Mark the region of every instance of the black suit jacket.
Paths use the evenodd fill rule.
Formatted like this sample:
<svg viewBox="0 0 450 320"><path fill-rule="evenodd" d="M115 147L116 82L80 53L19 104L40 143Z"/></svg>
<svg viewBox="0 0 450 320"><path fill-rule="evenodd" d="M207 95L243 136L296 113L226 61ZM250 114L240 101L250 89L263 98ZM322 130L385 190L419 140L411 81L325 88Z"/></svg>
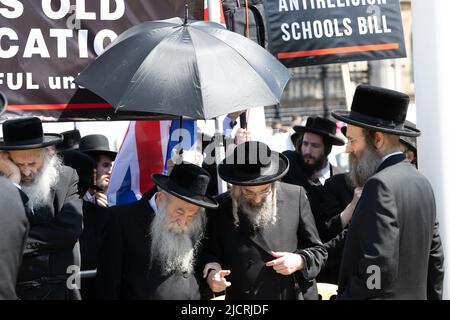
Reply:
<svg viewBox="0 0 450 320"><path fill-rule="evenodd" d="M200 291L196 275L178 274L162 275L158 264L150 265L151 243L151 224L155 214L148 202L152 194L145 194L141 200L120 206L110 207L109 218L99 255L97 274L97 298L101 299L172 300L200 300Z"/></svg>
<svg viewBox="0 0 450 320"><path fill-rule="evenodd" d="M80 242L81 260L81 270L93 270L97 269L98 261L99 248L102 240L101 240L108 221L109 213L109 209L104 207L99 206L91 202L83 201L83 231L79 241ZM96 278L86 278L81 280L81 292L83 300L93 300L96 296Z"/></svg>
<svg viewBox="0 0 450 320"><path fill-rule="evenodd" d="M17 299L15 288L19 269L22 259L22 254L25 246L29 225L23 204L17 188L8 180L4 177L0 177L0 253L0 300L7 299Z"/></svg>
<svg viewBox="0 0 450 320"><path fill-rule="evenodd" d="M64 166L60 170L58 183L51 189L50 200L48 205L32 212L25 205L30 224L30 228L18 281L18 283L37 280L43 277L68 276L72 274L68 266L80 266L80 255L78 239L82 231L82 201L79 196L77 187L78 177L74 169ZM37 289L22 291L25 295L19 297L25 299L36 299L45 298L49 293ZM65 281L60 282L66 287Z"/></svg>
<svg viewBox="0 0 450 320"><path fill-rule="evenodd" d="M428 180L407 161L403 155L393 155L383 162L377 173L366 182L362 195L353 215L344 248L339 280L339 299L435 299L442 297L443 269L443 251L437 227L435 202L432 188ZM376 281L379 274L379 287Z"/></svg>
<svg viewBox="0 0 450 320"><path fill-rule="evenodd" d="M288 173L283 177L282 181L286 183L297 185L305 188L315 220L318 232L320 237L323 242L326 242L334 236L334 231L335 224L328 223L328 213L323 211L324 210L323 205L324 200L323 198L324 186L320 185L313 185L309 182L308 177L303 168L300 159L301 155L297 152L289 150L282 153L289 159L290 164ZM345 172L342 168L335 167L329 164L332 177Z"/></svg>
<svg viewBox="0 0 450 320"><path fill-rule="evenodd" d="M226 299L262 299L269 300L292 299L303 299L303 293L315 286L313 281L326 261L327 254L319 238L311 212L309 203L303 188L283 183L277 183L277 223L271 228L253 233L242 214L239 227L235 227L233 218L231 197L229 193L222 194L217 199L219 203L219 210L208 212L208 223L206 245L209 256L204 262L219 262L224 270L231 270L231 274L227 278L232 284L226 291ZM265 263L274 259L270 251L290 252L302 254L306 260L307 268L290 276L284 276L277 273L270 267L266 267Z"/></svg>

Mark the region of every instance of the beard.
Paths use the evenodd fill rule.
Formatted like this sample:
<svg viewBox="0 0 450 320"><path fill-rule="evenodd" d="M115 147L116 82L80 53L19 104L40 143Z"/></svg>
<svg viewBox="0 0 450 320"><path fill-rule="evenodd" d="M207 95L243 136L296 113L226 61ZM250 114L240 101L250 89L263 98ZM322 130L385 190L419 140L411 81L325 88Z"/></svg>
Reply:
<svg viewBox="0 0 450 320"><path fill-rule="evenodd" d="M310 155L308 154L304 155L300 150L300 163L308 177L313 175L314 173L323 168L328 164L328 160L326 155L322 154L319 158L315 159ZM314 163L309 163L305 162L305 159L311 160L312 158L313 162Z"/></svg>
<svg viewBox="0 0 450 320"><path fill-rule="evenodd" d="M200 208L198 213L190 224L186 227L182 228L175 223L171 223L166 212L167 204L167 200L163 200L162 204L155 216L151 226L152 241L151 246L151 258L152 264L155 260L160 263L162 274L167 275L175 272L192 274L194 270L194 264L200 241L203 237L203 233L206 223L206 217L204 208Z"/></svg>
<svg viewBox="0 0 450 320"><path fill-rule="evenodd" d="M352 183L354 187L363 187L369 178L375 174L378 168L382 161L382 156L380 156L374 147L369 143L365 149L361 152L360 156L356 156L353 154L349 154L350 166L350 178Z"/></svg>
<svg viewBox="0 0 450 320"><path fill-rule="evenodd" d="M57 156L45 155L44 163L42 169L38 173L26 178L22 178L21 185L22 191L27 195L28 199L27 207L33 211L51 205L50 201L51 189L56 186L59 180L59 175L62 165L61 159Z"/></svg>
<svg viewBox="0 0 450 320"><path fill-rule="evenodd" d="M277 220L276 191L276 184L273 184L271 193L263 200L258 204L256 204L247 200L238 187L234 186L231 193L233 209L234 223L236 227L240 225L238 211L242 212L248 220L253 230L263 229L271 226L275 224Z"/></svg>

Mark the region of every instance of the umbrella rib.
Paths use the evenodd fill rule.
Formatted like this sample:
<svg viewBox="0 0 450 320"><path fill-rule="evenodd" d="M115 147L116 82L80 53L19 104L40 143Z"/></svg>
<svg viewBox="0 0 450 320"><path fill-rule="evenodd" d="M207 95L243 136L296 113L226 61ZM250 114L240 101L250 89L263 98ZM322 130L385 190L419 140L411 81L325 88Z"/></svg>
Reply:
<svg viewBox="0 0 450 320"><path fill-rule="evenodd" d="M227 46L242 57L248 65L252 71L253 72L259 77L257 78L261 78L249 62L240 52L230 45L224 41L219 38L216 37L209 33L204 31L200 28L196 28L192 26L191 27L198 31L200 31L206 35L215 39L219 41ZM266 88L270 94L274 99L275 100L277 100L277 98L272 91L268 86L265 81L261 81ZM262 46L261 49L265 50ZM230 31L226 30L229 32L232 32ZM249 39L249 41L253 41L251 40ZM203 95L202 98L203 100Z"/></svg>

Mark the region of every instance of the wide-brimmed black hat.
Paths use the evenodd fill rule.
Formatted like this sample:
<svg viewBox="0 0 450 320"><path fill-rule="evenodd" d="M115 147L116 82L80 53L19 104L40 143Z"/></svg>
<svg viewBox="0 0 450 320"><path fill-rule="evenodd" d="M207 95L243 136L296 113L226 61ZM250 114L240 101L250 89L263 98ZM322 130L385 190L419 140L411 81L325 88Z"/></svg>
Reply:
<svg viewBox="0 0 450 320"><path fill-rule="evenodd" d="M190 163L184 162L174 166L169 176L161 174L152 174L151 177L155 184L164 190L180 199L199 206L210 209L214 209L218 207L218 203L213 199L206 196L207 187L211 178L208 172L200 167Z"/></svg>
<svg viewBox="0 0 450 320"><path fill-rule="evenodd" d="M292 129L301 134L307 132L314 133L319 135L330 142L332 145L336 145L340 146L345 144L344 140L336 135L336 123L328 119L323 118L319 117L309 117L306 122L305 126L296 126Z"/></svg>
<svg viewBox="0 0 450 320"><path fill-rule="evenodd" d="M0 91L0 114L2 114L6 108L8 104L6 96Z"/></svg>
<svg viewBox="0 0 450 320"><path fill-rule="evenodd" d="M101 188L96 186L96 179L95 175L96 169L96 164L93 158L83 153L78 150L66 150L64 153L63 164L67 166L71 167L76 170L79 177L79 181L78 184L80 188L91 188L97 190L102 190Z"/></svg>
<svg viewBox="0 0 450 320"><path fill-rule="evenodd" d="M58 153L63 152L70 150L78 149L81 138L80 131L76 129L72 130L71 130L63 132L60 134L63 136L64 140L60 143L56 145L56 150Z"/></svg>
<svg viewBox="0 0 450 320"><path fill-rule="evenodd" d="M401 136L400 139L401 143L405 144L408 148L410 150L417 154L417 142L416 137ZM416 125L413 123L407 120L406 119L404 126L406 128L412 130L416 130Z"/></svg>
<svg viewBox="0 0 450 320"><path fill-rule="evenodd" d="M91 135L87 135L81 138L79 145L79 150L82 152L87 154L91 156L95 156L103 154L109 156L113 160L114 160L118 152L111 151L109 146L109 142L106 136L99 134L93 134Z"/></svg>
<svg viewBox="0 0 450 320"><path fill-rule="evenodd" d="M420 135L420 131L416 129L405 128L404 123L406 118L409 101L408 95L393 90L367 85L361 85L356 88L350 112L341 110L332 112L333 117L346 123L371 130L383 132L396 135L416 137Z"/></svg>
<svg viewBox="0 0 450 320"><path fill-rule="evenodd" d="M62 135L54 133L44 134L43 132L42 123L40 119L36 117L29 117L25 118L21 118L8 120L3 123L3 138L0 139L0 150L22 150L42 148L60 143L63 139Z"/></svg>
<svg viewBox="0 0 450 320"><path fill-rule="evenodd" d="M280 153L273 151L264 143L256 141L249 141L236 146L232 155L228 157L219 165L218 172L221 178L225 181L233 185L252 186L267 184L271 183L280 179L288 172L289 164L287 157Z"/></svg>

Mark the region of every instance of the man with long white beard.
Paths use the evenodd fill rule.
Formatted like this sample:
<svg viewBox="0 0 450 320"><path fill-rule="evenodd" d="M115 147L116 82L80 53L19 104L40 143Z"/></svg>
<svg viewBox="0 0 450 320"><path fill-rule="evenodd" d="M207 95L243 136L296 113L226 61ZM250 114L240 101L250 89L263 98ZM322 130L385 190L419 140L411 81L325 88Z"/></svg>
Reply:
<svg viewBox="0 0 450 320"><path fill-rule="evenodd" d="M177 300L200 300L200 284L196 267L200 252L200 244L206 222L204 208L215 209L218 205L216 201L207 197L206 192L210 177L206 171L194 164L183 163L174 166L170 175L153 174L152 179L159 188L156 194L146 193L140 201L120 206L110 207L110 219L100 253L97 273L98 299Z"/></svg>
<svg viewBox="0 0 450 320"><path fill-rule="evenodd" d="M404 126L409 100L407 95L391 90L361 84L356 90L350 111L336 111L331 114L337 119L347 123L347 151L350 155L351 167L350 176L355 186L363 186L363 191L353 214L345 242L339 278L339 299L442 299L443 271L443 252L436 217L436 206L432 188L428 180L406 160L405 156L400 150L400 136L415 137L421 135L419 130Z"/></svg>
<svg viewBox="0 0 450 320"><path fill-rule="evenodd" d="M320 241L308 200L304 188L284 183L278 181L288 172L289 162L285 156L269 149L264 143L253 141L238 144L231 156L227 157L219 166L219 174L222 179L233 185L231 191L218 196L219 208L218 212L208 212L208 227L203 275L212 291L220 294L226 289L225 298L230 300L241 299L245 300L256 299L269 300L302 299L307 292L310 299L317 298L317 290L314 279L327 259L327 253Z"/></svg>
<svg viewBox="0 0 450 320"><path fill-rule="evenodd" d="M73 169L62 165L58 157L52 155L47 148L61 142L62 138L59 134L43 134L41 121L37 118L21 118L7 121L3 125L3 137L0 141L0 163L0 172L7 177L20 189L30 226L22 263L18 277L17 294L20 299L73 299L78 298L78 292L74 286L68 286L67 282L68 278L80 264L78 239L82 230L82 203L77 193L78 176Z"/></svg>

